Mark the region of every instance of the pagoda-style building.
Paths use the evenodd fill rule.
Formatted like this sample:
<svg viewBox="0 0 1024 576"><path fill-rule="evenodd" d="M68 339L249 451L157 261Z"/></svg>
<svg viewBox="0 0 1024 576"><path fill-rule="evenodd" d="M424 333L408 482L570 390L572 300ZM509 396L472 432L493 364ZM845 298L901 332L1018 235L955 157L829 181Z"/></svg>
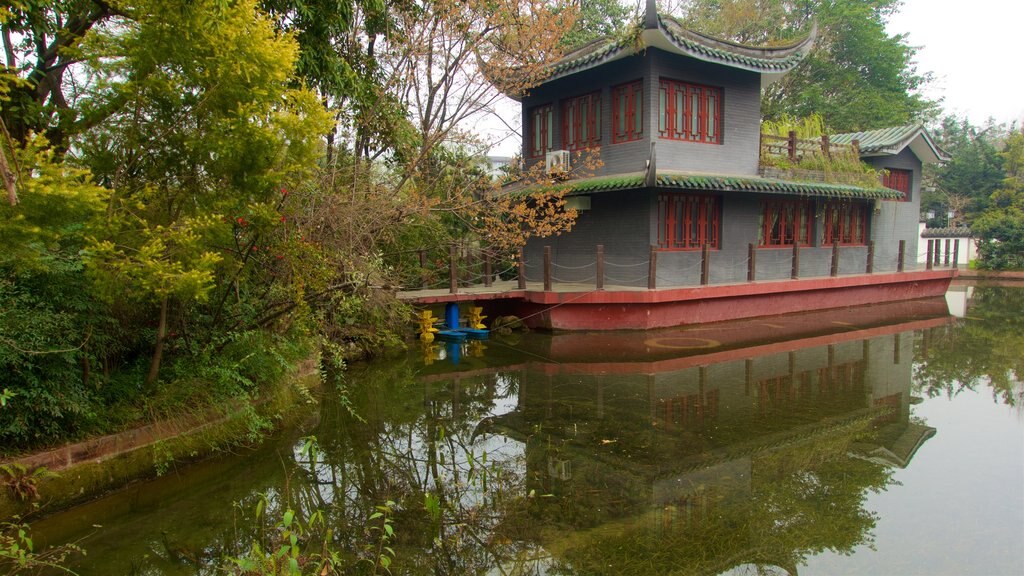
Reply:
<svg viewBox="0 0 1024 576"><path fill-rule="evenodd" d="M650 286L652 277L643 266L656 251L656 286L660 287L747 282L751 278L750 261L756 257L756 280L779 280L794 277L793 246L799 244L799 277L826 277L836 272L896 272L904 259L907 270L916 267L922 162L939 162L945 157L919 125L822 138L816 145L825 157L850 151L881 171L878 183L850 184L826 172L815 174L785 166L808 152L805 143L785 138L766 139L761 133L761 90L792 70L809 52L816 36L816 27L794 45L774 48L748 47L686 30L673 18L658 14L653 1L648 2L644 19L632 35L602 38L572 51L553 66L546 80L527 94L515 95L522 105L523 157L526 170L542 165L552 184L565 188L579 217L572 231L561 236L531 240L525 251L527 275L532 282L541 280L544 247L548 247L558 282L586 282L593 278L596 246L603 246L603 281L610 286ZM604 165L584 175L576 175L571 167L588 153L598 154ZM781 155L784 160L766 168L766 155Z"/></svg>

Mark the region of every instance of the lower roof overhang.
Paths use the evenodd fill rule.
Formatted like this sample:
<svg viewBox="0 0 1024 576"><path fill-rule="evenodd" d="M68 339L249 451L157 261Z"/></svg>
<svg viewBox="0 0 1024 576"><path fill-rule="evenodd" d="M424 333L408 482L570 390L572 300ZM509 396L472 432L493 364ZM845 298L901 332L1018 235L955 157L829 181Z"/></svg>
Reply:
<svg viewBox="0 0 1024 576"><path fill-rule="evenodd" d="M838 199L883 200L896 200L904 198L902 192L882 187L868 188L845 184L805 181L793 181L752 176L740 176L668 171L658 171L654 183L654 189L669 191L737 192ZM506 190L508 194L528 194L549 189L561 191L570 196L649 188L647 175L643 172L621 174L563 181L552 180L548 185L543 183L523 186L510 185Z"/></svg>

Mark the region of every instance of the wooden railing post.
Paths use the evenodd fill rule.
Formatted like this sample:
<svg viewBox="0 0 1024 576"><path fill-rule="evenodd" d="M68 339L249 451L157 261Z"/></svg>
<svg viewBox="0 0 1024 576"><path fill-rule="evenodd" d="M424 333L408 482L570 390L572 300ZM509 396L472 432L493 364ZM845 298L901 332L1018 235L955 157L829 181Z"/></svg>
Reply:
<svg viewBox="0 0 1024 576"><path fill-rule="evenodd" d="M830 276L834 277L838 276L839 270L839 243L834 241L832 248L831 266L830 271Z"/></svg>
<svg viewBox="0 0 1024 576"><path fill-rule="evenodd" d="M791 279L798 279L799 275L800 263L799 265L800 253L799 245L798 241L794 240L793 246L792 257L792 264Z"/></svg>
<svg viewBox="0 0 1024 576"><path fill-rule="evenodd" d="M748 243L748 273L747 278L748 282L752 282L756 280L756 246L752 243Z"/></svg>
<svg viewBox="0 0 1024 576"><path fill-rule="evenodd" d="M702 248L701 278L701 285L709 285L710 267L710 244L705 243Z"/></svg>
<svg viewBox="0 0 1024 576"><path fill-rule="evenodd" d="M603 290L604 282L604 245L597 245L596 250L596 257L595 288L598 290Z"/></svg>
<svg viewBox="0 0 1024 576"><path fill-rule="evenodd" d="M422 288L427 289L428 285L426 272L427 260L426 250L420 249L418 251L419 261L419 265L421 270Z"/></svg>
<svg viewBox="0 0 1024 576"><path fill-rule="evenodd" d="M937 266L941 264L941 245L940 247L941 242L939 239L935 239L934 256L934 265Z"/></svg>
<svg viewBox="0 0 1024 576"><path fill-rule="evenodd" d="M788 156L790 161L796 161L797 157L797 141L796 132L791 130L788 135Z"/></svg>
<svg viewBox="0 0 1024 576"><path fill-rule="evenodd" d="M552 264L551 246L544 246L543 251L543 284L545 292L550 292L552 289L552 276L551 272Z"/></svg>
<svg viewBox="0 0 1024 576"><path fill-rule="evenodd" d="M484 287L492 287L492 264L490 254L485 252L484 255Z"/></svg>
<svg viewBox="0 0 1024 576"><path fill-rule="evenodd" d="M929 239L927 243L926 262L926 270L933 270L933 264L934 256L933 252L934 246L934 239Z"/></svg>
<svg viewBox="0 0 1024 576"><path fill-rule="evenodd" d="M519 252L518 261L518 290L526 290L525 256L525 248L520 248Z"/></svg>
<svg viewBox="0 0 1024 576"><path fill-rule="evenodd" d="M860 157L859 148L860 144L858 139L853 139L852 142L853 154L854 156L859 158Z"/></svg>
<svg viewBox="0 0 1024 576"><path fill-rule="evenodd" d="M823 134L821 137L821 145L823 156L827 159L831 159L830 140L829 135Z"/></svg>
<svg viewBox="0 0 1024 576"><path fill-rule="evenodd" d="M868 242L865 272L869 274L873 273L873 269L875 254L875 244L873 240Z"/></svg>
<svg viewBox="0 0 1024 576"><path fill-rule="evenodd" d="M898 255L897 272L903 272L905 268L905 264L906 240L900 240L899 243Z"/></svg>
<svg viewBox="0 0 1024 576"><path fill-rule="evenodd" d="M450 246L449 257L449 269L450 293L456 293L458 290L457 265L457 248L454 244Z"/></svg>
<svg viewBox="0 0 1024 576"><path fill-rule="evenodd" d="M944 264L947 268L950 264L951 246L951 239L947 238L945 241Z"/></svg>
<svg viewBox="0 0 1024 576"><path fill-rule="evenodd" d="M649 255L648 289L656 289L657 259L657 247L651 244Z"/></svg>
<svg viewBox="0 0 1024 576"><path fill-rule="evenodd" d="M959 247L960 239L954 239L953 248L953 261L952 265L954 269L958 269L959 251Z"/></svg>

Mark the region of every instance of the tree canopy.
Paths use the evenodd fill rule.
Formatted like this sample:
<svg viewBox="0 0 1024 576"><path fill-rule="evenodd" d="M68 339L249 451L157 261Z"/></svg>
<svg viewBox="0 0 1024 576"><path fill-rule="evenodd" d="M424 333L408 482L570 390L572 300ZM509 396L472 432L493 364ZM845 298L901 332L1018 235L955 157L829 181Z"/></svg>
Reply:
<svg viewBox="0 0 1024 576"><path fill-rule="evenodd" d="M459 240L505 254L531 235L553 234L572 225L574 214L556 192L498 201L483 193L496 184L473 166L476 149L466 126L498 98L494 80L521 90L538 81L547 63L561 55L561 31L571 29L578 11L572 4L534 0L405 2L398 0L136 0L19 0L0 10L5 65L0 74L0 171L7 200L0 205L0 391L0 447L6 452L115 428L131 421L219 404L226 398L248 398L317 348L330 363L352 348L372 349L394 341L408 325L408 311L394 297L394 286L430 271L403 255Z"/></svg>

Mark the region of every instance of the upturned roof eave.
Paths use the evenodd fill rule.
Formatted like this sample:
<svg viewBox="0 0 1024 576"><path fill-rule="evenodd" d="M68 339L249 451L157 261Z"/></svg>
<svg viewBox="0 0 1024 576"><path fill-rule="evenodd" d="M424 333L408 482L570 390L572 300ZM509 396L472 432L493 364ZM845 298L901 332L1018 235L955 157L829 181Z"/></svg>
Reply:
<svg viewBox="0 0 1024 576"><path fill-rule="evenodd" d="M791 45L771 48L747 46L725 40L718 39L686 29L675 19L655 14L657 25L652 27L649 18L635 43L621 37L609 36L593 41L571 51L548 68L552 72L543 82L549 82L565 78L623 58L639 54L648 48L656 48L671 53L737 69L761 74L763 87L781 77L797 65L809 52L817 36L816 21L805 38ZM517 101L521 101L523 94L504 94Z"/></svg>

